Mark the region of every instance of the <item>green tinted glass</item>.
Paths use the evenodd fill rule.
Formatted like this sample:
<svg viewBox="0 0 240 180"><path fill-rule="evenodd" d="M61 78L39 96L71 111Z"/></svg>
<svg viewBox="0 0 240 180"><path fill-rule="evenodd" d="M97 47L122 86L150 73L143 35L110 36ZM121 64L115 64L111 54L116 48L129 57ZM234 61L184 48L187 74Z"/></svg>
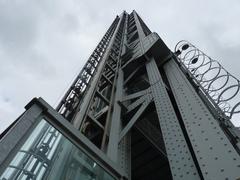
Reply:
<svg viewBox="0 0 240 180"><path fill-rule="evenodd" d="M14 157L9 165L0 177L0 179L4 180L9 179L24 179L28 180L35 179L45 179L74 180L113 180L115 179L111 176L101 167L94 161L85 154L71 142L45 120L41 120L31 133L23 145Z"/></svg>

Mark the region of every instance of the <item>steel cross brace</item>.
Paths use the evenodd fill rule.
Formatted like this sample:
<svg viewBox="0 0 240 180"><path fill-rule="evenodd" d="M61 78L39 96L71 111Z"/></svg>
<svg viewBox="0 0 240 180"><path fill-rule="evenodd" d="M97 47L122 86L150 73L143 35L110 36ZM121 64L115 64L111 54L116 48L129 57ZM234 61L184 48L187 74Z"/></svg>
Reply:
<svg viewBox="0 0 240 180"><path fill-rule="evenodd" d="M138 106L144 103L147 99L149 95L151 96L151 94L144 94L146 95L144 95L140 97L135 101L129 105L127 107L127 113L133 110Z"/></svg>
<svg viewBox="0 0 240 180"><path fill-rule="evenodd" d="M152 98L151 94L148 94L143 96L144 100L144 101L141 106L131 119L126 126L121 132L119 137L119 141L123 140L122 139L129 131L133 126L135 123L146 109L152 100Z"/></svg>
<svg viewBox="0 0 240 180"><path fill-rule="evenodd" d="M135 125L136 129L154 146L163 156L167 158L167 156L165 152L164 146L161 133L160 132L158 128L150 123L147 119L143 119L141 120L136 122Z"/></svg>
<svg viewBox="0 0 240 180"><path fill-rule="evenodd" d="M147 89L131 94L126 96L122 98L122 102L125 101L131 100L139 97L144 95L148 93L150 93L150 89L151 88Z"/></svg>

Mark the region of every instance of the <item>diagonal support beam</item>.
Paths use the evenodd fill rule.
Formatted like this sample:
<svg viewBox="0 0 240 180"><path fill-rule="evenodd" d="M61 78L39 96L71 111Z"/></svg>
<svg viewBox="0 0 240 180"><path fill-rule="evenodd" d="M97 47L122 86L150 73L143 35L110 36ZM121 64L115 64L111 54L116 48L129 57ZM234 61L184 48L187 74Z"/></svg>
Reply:
<svg viewBox="0 0 240 180"><path fill-rule="evenodd" d="M143 90L136 93L131 94L126 96L122 98L122 102L125 101L126 101L137 98L146 94L150 92L150 91L149 87L148 89Z"/></svg>
<svg viewBox="0 0 240 180"><path fill-rule="evenodd" d="M103 79L110 85L112 85L111 79L110 81L103 73L102 75Z"/></svg>
<svg viewBox="0 0 240 180"><path fill-rule="evenodd" d="M98 91L96 91L96 95L108 105L109 105L109 100Z"/></svg>
<svg viewBox="0 0 240 180"><path fill-rule="evenodd" d="M106 68L107 66L109 70L113 73L115 73L115 68L113 68L107 61L106 66Z"/></svg>
<svg viewBox="0 0 240 180"><path fill-rule="evenodd" d="M167 155L165 150L165 146L163 141L162 136L159 129L151 124L147 119L142 119L144 120L139 121L134 125L137 130L155 147L166 159L167 157Z"/></svg>
<svg viewBox="0 0 240 180"><path fill-rule="evenodd" d="M127 113L131 111L137 107L138 106L144 103L149 95L150 96L152 95L150 94L146 95L145 95L141 97L128 106L127 109L128 109Z"/></svg>
<svg viewBox="0 0 240 180"><path fill-rule="evenodd" d="M131 39L136 33L137 35L137 30L132 32L131 33L130 35L129 33L128 39Z"/></svg>
<svg viewBox="0 0 240 180"><path fill-rule="evenodd" d="M104 128L100 122L95 118L91 115L89 113L88 116L90 120L91 118L91 122L92 121L99 127L103 130L104 130Z"/></svg>
<svg viewBox="0 0 240 180"><path fill-rule="evenodd" d="M136 68L128 77L124 82L124 86L131 80L136 73L141 67L142 66L140 66Z"/></svg>
<svg viewBox="0 0 240 180"><path fill-rule="evenodd" d="M135 47L139 42L139 39L138 39L134 41L129 44L128 45L130 49L131 47L131 49Z"/></svg>
<svg viewBox="0 0 240 180"><path fill-rule="evenodd" d="M146 109L150 103L151 101L151 97L150 95L148 99L146 99L146 100L135 114L131 119L124 129L122 131L120 134L119 139L119 143L122 139L128 132L133 126L135 123Z"/></svg>

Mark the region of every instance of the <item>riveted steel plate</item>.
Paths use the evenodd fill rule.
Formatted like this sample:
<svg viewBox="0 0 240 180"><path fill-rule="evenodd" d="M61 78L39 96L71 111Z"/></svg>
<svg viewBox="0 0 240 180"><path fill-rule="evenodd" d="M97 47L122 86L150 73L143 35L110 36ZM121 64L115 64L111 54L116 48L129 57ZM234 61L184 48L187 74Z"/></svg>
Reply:
<svg viewBox="0 0 240 180"><path fill-rule="evenodd" d="M148 75L151 86L152 93L158 116L161 129L163 136L164 141L169 162L172 174L174 180L178 179L187 180L191 180L200 179L200 178L189 150L185 139L179 123L175 113L169 97L155 61L153 57L146 65Z"/></svg>
<svg viewBox="0 0 240 180"><path fill-rule="evenodd" d="M190 83L186 77L182 72L174 60L170 60L165 66L164 68L172 90L174 95L183 120L197 159L203 175L205 179L218 180L229 180L236 179L240 177L240 158L232 145L224 133L221 129L218 123L214 118L200 98L195 90Z"/></svg>

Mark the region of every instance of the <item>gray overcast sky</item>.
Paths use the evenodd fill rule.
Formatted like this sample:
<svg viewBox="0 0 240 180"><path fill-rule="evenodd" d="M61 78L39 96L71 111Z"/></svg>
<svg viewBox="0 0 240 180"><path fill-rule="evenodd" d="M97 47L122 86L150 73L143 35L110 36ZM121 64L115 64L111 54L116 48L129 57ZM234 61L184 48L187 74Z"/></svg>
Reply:
<svg viewBox="0 0 240 180"><path fill-rule="evenodd" d="M152 31L156 31L172 50L178 41L184 39L188 40L212 57L219 60L222 65L240 80L240 72L239 68L240 62L240 25L239 21L240 13L240 0L203 0L199 1L187 0L170 0L166 1L160 0L138 0L134 1L126 0L117 1L111 0L92 1L86 0L0 0L0 120L1 124L0 128L0 132L4 129L17 117L24 111L24 107L32 98L41 96L49 103L54 106L66 90L76 74L79 72L86 60L116 16L124 10L130 12L135 9Z"/></svg>

